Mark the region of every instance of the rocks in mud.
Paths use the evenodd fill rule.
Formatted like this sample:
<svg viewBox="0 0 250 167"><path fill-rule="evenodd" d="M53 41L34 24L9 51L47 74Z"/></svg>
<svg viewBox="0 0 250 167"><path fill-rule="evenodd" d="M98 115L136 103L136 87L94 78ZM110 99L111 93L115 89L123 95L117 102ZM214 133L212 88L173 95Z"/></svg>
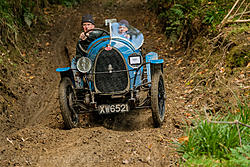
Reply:
<svg viewBox="0 0 250 167"><path fill-rule="evenodd" d="M130 162L126 159L121 162L124 164L128 164Z"/></svg>

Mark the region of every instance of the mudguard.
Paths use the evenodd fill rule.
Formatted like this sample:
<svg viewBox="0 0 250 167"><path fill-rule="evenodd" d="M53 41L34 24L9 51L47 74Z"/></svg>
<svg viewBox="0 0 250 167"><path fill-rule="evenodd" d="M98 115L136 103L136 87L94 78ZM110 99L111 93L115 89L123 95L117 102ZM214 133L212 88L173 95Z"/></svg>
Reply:
<svg viewBox="0 0 250 167"><path fill-rule="evenodd" d="M57 68L56 71L59 72L65 72L70 70L70 67L65 67L63 68Z"/></svg>
<svg viewBox="0 0 250 167"><path fill-rule="evenodd" d="M146 54L146 63L147 63L149 64L146 64L147 74L148 83L149 82L151 82L151 75L152 77L151 70L152 66L156 66L160 65L163 72L163 66L164 60L162 59L158 59L158 54L154 52L148 52L150 53Z"/></svg>
<svg viewBox="0 0 250 167"><path fill-rule="evenodd" d="M57 68L56 71L59 72L60 72L60 74L61 78L65 77L69 77L74 85L75 83L72 70L70 67L65 67L63 68Z"/></svg>

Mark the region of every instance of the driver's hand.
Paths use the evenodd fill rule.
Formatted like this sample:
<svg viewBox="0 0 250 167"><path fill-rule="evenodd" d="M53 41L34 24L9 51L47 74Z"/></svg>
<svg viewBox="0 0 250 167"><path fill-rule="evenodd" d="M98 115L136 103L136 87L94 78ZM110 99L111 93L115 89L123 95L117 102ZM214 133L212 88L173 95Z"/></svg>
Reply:
<svg viewBox="0 0 250 167"><path fill-rule="evenodd" d="M84 32L81 33L79 38L82 40L86 40L87 37L86 37Z"/></svg>

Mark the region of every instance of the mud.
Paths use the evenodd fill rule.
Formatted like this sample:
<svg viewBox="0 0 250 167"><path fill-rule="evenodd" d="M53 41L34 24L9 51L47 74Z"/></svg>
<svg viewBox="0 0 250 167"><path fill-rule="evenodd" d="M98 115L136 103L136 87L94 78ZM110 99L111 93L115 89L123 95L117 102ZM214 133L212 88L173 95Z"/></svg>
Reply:
<svg viewBox="0 0 250 167"><path fill-rule="evenodd" d="M181 68L176 68L176 62L183 53L174 51L169 47L168 42L160 27L155 15L149 11L143 2L138 1L110 3L103 1L87 2L76 8L64 9L58 12L61 15L54 15L49 29L40 33L37 38L38 44L33 47L38 50L33 59L25 67L32 77L27 80L27 84L22 93L24 98L18 98L16 103L22 107L14 110L12 121L6 123L1 125L2 133L0 147L0 166L42 166L46 167L65 166L178 166L179 162L179 157L176 151L176 145L174 144L183 134L183 128L188 121L185 114L185 97L182 80L184 75ZM137 110L127 114L110 117L102 118L98 117L93 120L91 115L82 115L83 122L82 127L69 130L64 129L58 101L58 86L60 79L60 75L54 70L59 67L63 67L68 65L68 59L65 53L65 47L68 52L71 59L75 53L75 46L81 29L80 24L81 16L87 13L91 13L95 17L96 27L104 28L104 19L110 18L127 19L131 25L136 27L143 32L145 39L145 43L143 47L143 52L146 53L152 51L158 52L165 61L164 67L165 73L165 82L167 90L167 105L165 122L161 128L153 128L151 110Z"/></svg>

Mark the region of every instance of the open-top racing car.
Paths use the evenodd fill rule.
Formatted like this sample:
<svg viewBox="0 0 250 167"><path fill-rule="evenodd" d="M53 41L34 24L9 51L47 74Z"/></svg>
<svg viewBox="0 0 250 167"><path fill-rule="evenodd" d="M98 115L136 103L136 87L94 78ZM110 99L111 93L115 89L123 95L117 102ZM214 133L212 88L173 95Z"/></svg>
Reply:
<svg viewBox="0 0 250 167"><path fill-rule="evenodd" d="M95 28L85 34L88 39L92 41L85 51L87 55L72 61L76 61L76 69L72 69L72 67L58 68L55 71L60 72L61 80L59 86L59 97L60 107L66 129L76 128L79 124L79 119L78 115L87 112L97 112L100 114L115 114L128 112L134 109L145 108L152 108L152 113L153 123L155 127L160 127L164 121L165 109L165 91L163 71L163 59L158 59L158 54L154 52L147 53L146 55L142 55L141 47L144 40L143 34L138 30L134 28L131 32L129 39L119 34L119 23L116 22L116 19L108 19L104 22L109 28L109 32L103 29ZM80 87L76 87L76 82L74 78L74 70L77 71L81 79ZM146 96L141 97L141 92L146 92Z"/></svg>

